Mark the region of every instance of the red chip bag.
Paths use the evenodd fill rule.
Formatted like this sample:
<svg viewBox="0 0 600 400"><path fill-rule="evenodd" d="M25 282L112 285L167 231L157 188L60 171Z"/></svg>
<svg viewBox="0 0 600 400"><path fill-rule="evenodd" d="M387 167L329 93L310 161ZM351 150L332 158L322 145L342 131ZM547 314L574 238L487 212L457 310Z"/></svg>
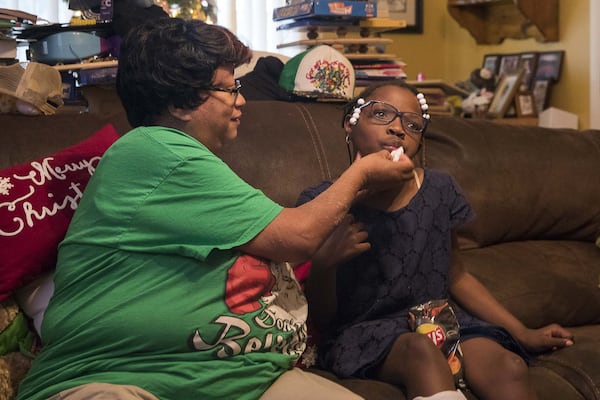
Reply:
<svg viewBox="0 0 600 400"><path fill-rule="evenodd" d="M452 308L446 299L440 300L433 300L410 308L409 315L411 327L415 332L427 335L442 352L446 356L453 375L456 387L463 389L466 387L462 365L462 352L460 348L459 324Z"/></svg>

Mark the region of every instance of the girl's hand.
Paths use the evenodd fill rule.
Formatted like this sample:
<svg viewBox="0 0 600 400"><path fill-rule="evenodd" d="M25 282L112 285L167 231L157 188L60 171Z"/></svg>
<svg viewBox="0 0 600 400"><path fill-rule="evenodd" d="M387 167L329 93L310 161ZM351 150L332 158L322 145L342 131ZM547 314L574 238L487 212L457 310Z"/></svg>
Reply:
<svg viewBox="0 0 600 400"><path fill-rule="evenodd" d="M573 336L568 330L557 324L552 324L538 329L526 329L519 333L517 338L524 347L530 351L537 353L544 352L550 350L554 351L564 347L574 345Z"/></svg>
<svg viewBox="0 0 600 400"><path fill-rule="evenodd" d="M367 240L368 236L362 223L355 222L353 216L348 213L332 233L325 241L313 257L313 265L318 265L328 267L332 267L342 263L370 249L371 245Z"/></svg>

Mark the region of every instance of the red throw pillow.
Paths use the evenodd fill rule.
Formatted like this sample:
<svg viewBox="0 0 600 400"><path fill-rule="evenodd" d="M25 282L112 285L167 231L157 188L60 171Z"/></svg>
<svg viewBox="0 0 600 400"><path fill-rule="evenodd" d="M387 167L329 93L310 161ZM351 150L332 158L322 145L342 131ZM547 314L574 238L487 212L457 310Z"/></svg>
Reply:
<svg viewBox="0 0 600 400"><path fill-rule="evenodd" d="M57 255L57 246L64 237L71 219L83 192L101 157L108 148L119 136L113 126L108 124L87 139L52 155L14 166L0 172L0 301L6 298L16 289L32 281L43 272L54 269Z"/></svg>

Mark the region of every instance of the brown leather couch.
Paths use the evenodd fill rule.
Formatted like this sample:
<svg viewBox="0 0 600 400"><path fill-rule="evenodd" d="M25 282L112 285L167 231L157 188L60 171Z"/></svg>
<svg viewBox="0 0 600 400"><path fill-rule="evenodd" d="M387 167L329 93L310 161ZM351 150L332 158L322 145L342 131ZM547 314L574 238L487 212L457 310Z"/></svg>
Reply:
<svg viewBox="0 0 600 400"><path fill-rule="evenodd" d="M456 178L478 215L476 220L460 230L461 255L467 268L480 279L503 304L530 327L539 327L555 321L569 328L575 336L575 346L539 356L529 370L541 400L563 400L600 399L600 251L595 242L600 233L600 131L582 131L501 125L493 122L440 116L433 118L418 161L428 167L446 170ZM348 156L340 124L341 106L330 103L295 103L272 101L250 101L245 108L238 139L225 150L223 159L246 180L283 205L292 206L301 190L324 179L333 179L348 166ZM125 133L129 127L119 103L111 90L101 88L93 92L89 88L90 110L84 113L61 111L58 115L43 117L0 115L0 168L47 155L85 138L107 122L113 123L119 132ZM340 382L368 399L404 399L402 392L393 386L379 382L351 379ZM333 375L320 371L326 376L336 379Z"/></svg>

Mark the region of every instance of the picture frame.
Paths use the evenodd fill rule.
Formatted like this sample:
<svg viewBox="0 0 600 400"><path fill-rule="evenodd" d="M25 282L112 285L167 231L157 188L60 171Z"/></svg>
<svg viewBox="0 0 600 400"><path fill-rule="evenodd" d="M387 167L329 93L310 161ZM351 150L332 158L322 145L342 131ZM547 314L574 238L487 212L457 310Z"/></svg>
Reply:
<svg viewBox="0 0 600 400"><path fill-rule="evenodd" d="M538 57L535 76L535 79L540 80L551 80L558 83L560 77L565 51L549 51L547 52L539 52Z"/></svg>
<svg viewBox="0 0 600 400"><path fill-rule="evenodd" d="M406 21L406 26L402 28L389 31L396 33L419 34L423 34L423 0L386 0L390 19L401 20Z"/></svg>
<svg viewBox="0 0 600 400"><path fill-rule="evenodd" d="M520 68L515 71L507 72L501 75L495 90L494 95L488 109L487 116L490 118L500 118L504 117L507 111L513 103L514 98L516 93L519 88L524 72L524 68Z"/></svg>
<svg viewBox="0 0 600 400"><path fill-rule="evenodd" d="M522 92L518 92L515 96L515 105L517 117L521 118L526 117L535 117L538 115L536 106L535 99L531 91L526 91Z"/></svg>
<svg viewBox="0 0 600 400"><path fill-rule="evenodd" d="M513 73L518 70L519 66L520 53L514 53L510 54L501 54L498 68L497 75L500 76L506 73Z"/></svg>
<svg viewBox="0 0 600 400"><path fill-rule="evenodd" d="M491 71L493 71L492 72L494 76L498 75L498 70L499 68L501 55L499 54L486 54L483 58L482 67L480 68L485 68Z"/></svg>
<svg viewBox="0 0 600 400"><path fill-rule="evenodd" d="M537 70L538 52L528 52L520 54L519 63L519 67L522 67L524 70L524 74L522 82L525 87L527 91L531 90L534 78Z"/></svg>
<svg viewBox="0 0 600 400"><path fill-rule="evenodd" d="M538 115L548 106L549 102L550 93L552 84L552 80L548 79L535 79L532 86L532 93L535 101L536 107L536 111Z"/></svg>

